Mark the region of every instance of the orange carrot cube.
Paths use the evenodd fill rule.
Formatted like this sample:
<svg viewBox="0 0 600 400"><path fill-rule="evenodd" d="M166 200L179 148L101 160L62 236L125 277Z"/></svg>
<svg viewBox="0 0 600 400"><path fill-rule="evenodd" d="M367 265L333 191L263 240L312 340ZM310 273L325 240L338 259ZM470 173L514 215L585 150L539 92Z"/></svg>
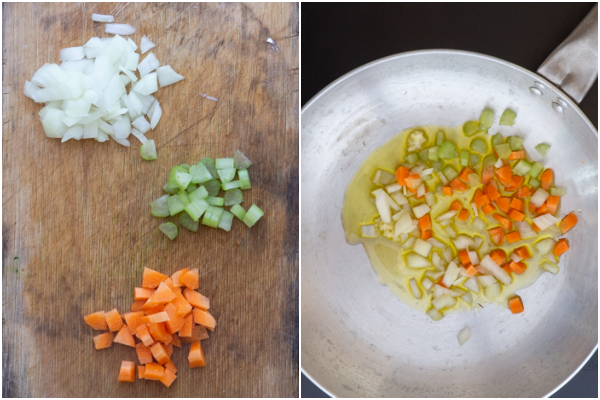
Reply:
<svg viewBox="0 0 600 400"><path fill-rule="evenodd" d="M523 304L521 298L518 296L515 297L509 300L509 307L512 313L515 314L522 313L524 310Z"/></svg>
<svg viewBox="0 0 600 400"><path fill-rule="evenodd" d="M204 326L208 329L212 331L216 328L216 321L212 315L206 311L197 308L193 310L194 322L197 324Z"/></svg>
<svg viewBox="0 0 600 400"><path fill-rule="evenodd" d="M167 387L170 387L176 378L176 375L171 370L167 369L165 369L163 373L163 376L158 380L162 383Z"/></svg>
<svg viewBox="0 0 600 400"><path fill-rule="evenodd" d="M156 323L168 321L170 320L169 315L164 311L141 318L143 323Z"/></svg>
<svg viewBox="0 0 600 400"><path fill-rule="evenodd" d="M136 353L138 357L140 364L145 364L152 363L153 361L152 353L150 347L143 344L143 343L139 343L135 345L136 349Z"/></svg>
<svg viewBox="0 0 600 400"><path fill-rule="evenodd" d="M201 346L201 342L197 341L192 343L188 357L189 365L190 368L202 367L206 365L205 360L204 354Z"/></svg>
<svg viewBox="0 0 600 400"><path fill-rule="evenodd" d="M108 325L106 320L104 311L100 311L95 313L84 316L84 321L91 327L95 330L109 330Z"/></svg>
<svg viewBox="0 0 600 400"><path fill-rule="evenodd" d="M183 294L188 303L194 307L207 311L210 307L210 303L208 298L197 292L189 289L185 289Z"/></svg>
<svg viewBox="0 0 600 400"><path fill-rule="evenodd" d="M143 365L139 365L138 368L138 379L145 379L144 373L145 371L145 366Z"/></svg>
<svg viewBox="0 0 600 400"><path fill-rule="evenodd" d="M120 382L135 382L135 381L136 372L135 363L130 361L122 361L122 362L118 378L119 383Z"/></svg>
<svg viewBox="0 0 600 400"><path fill-rule="evenodd" d="M515 243L516 242L522 240L518 231L516 230L512 232L511 232L506 235L506 239L509 244Z"/></svg>
<svg viewBox="0 0 600 400"><path fill-rule="evenodd" d="M135 312L130 312L123 315L124 319L125 319L126 323L130 330L130 332L137 332L137 327L143 324L144 324L141 320L144 316L144 312L142 311L139 311Z"/></svg>
<svg viewBox="0 0 600 400"><path fill-rule="evenodd" d="M171 278L172 278L173 284L175 287L179 287L183 286L183 285L180 280L181 275L186 272L189 271L189 268L185 268L183 269L178 271L173 274Z"/></svg>
<svg viewBox="0 0 600 400"><path fill-rule="evenodd" d="M114 336L112 332L107 332L93 337L93 340L96 350L99 350L111 347L113 342Z"/></svg>
<svg viewBox="0 0 600 400"><path fill-rule="evenodd" d="M142 286L143 288L154 289L158 287L160 283L165 281L168 277L167 276L149 268L145 267L143 273L143 277Z"/></svg>
<svg viewBox="0 0 600 400"><path fill-rule="evenodd" d="M188 271L182 274L180 278L180 282L184 286L190 289L194 290L199 288L199 273L197 268L193 269L191 269Z"/></svg>
<svg viewBox="0 0 600 400"><path fill-rule="evenodd" d="M162 343L156 342L158 343L156 343L150 347L153 357L156 359L159 364L163 365L167 363L170 359L166 352L165 348Z"/></svg>
<svg viewBox="0 0 600 400"><path fill-rule="evenodd" d="M134 300L146 300L150 298L155 291L154 289L140 288L136 287L134 290Z"/></svg>
<svg viewBox="0 0 600 400"><path fill-rule="evenodd" d="M145 376L145 379L152 380L158 380L163 377L164 371L164 367L161 365L157 363L149 363L144 366L146 367L144 372Z"/></svg>
<svg viewBox="0 0 600 400"><path fill-rule="evenodd" d="M524 263L520 262L516 263L518 262L511 261L509 265L512 270L517 274L521 274L526 271L526 266Z"/></svg>
<svg viewBox="0 0 600 400"><path fill-rule="evenodd" d="M182 328L180 329L179 333L179 337L182 338L182 342L184 337L191 337L192 335L192 330L194 323L193 318L193 314L191 313L184 317L184 324Z"/></svg>
<svg viewBox="0 0 600 400"><path fill-rule="evenodd" d="M105 313L105 319L109 330L115 332L113 331L118 331L122 328L123 324L123 321L117 309L114 309L110 311Z"/></svg>
<svg viewBox="0 0 600 400"><path fill-rule="evenodd" d="M114 342L132 347L135 347L135 340L128 327L127 326L123 326L119 332L117 334L114 339Z"/></svg>

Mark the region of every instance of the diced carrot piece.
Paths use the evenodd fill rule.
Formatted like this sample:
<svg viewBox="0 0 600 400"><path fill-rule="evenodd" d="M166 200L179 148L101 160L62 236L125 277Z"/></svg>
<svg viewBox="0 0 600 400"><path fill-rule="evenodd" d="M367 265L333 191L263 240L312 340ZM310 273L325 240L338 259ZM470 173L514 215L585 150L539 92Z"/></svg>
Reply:
<svg viewBox="0 0 600 400"><path fill-rule="evenodd" d="M170 358L173 352L173 347L172 343L168 343L170 344L166 344L165 347L166 352L169 357Z"/></svg>
<svg viewBox="0 0 600 400"><path fill-rule="evenodd" d="M171 341L171 336L166 330L164 323L149 323L148 326L149 331L154 340L161 341L164 343L167 343Z"/></svg>
<svg viewBox="0 0 600 400"><path fill-rule="evenodd" d="M554 178L553 170L551 169L547 169L541 174L540 178L541 186L543 190L548 191L552 187Z"/></svg>
<svg viewBox="0 0 600 400"><path fill-rule="evenodd" d="M141 311L143 306L146 302L146 300L141 300L133 302L130 308L130 311L134 312Z"/></svg>
<svg viewBox="0 0 600 400"><path fill-rule="evenodd" d="M518 231L516 229L515 231L508 233L506 236L507 243L511 244L516 242L522 240Z"/></svg>
<svg viewBox="0 0 600 400"><path fill-rule="evenodd" d="M135 340L128 327L127 326L123 326L119 331L115 337L113 342L133 347L135 347Z"/></svg>
<svg viewBox="0 0 600 400"><path fill-rule="evenodd" d="M155 344L150 347L153 356L157 361L158 363L162 365L166 364L170 360L162 343L156 342Z"/></svg>
<svg viewBox="0 0 600 400"><path fill-rule="evenodd" d="M184 317L184 324L182 328L181 328L179 332L179 336L182 340L183 343L183 337L191 337L192 335L192 330L194 325L193 318L193 314L191 313Z"/></svg>
<svg viewBox="0 0 600 400"><path fill-rule="evenodd" d="M454 195L453 194L452 188L448 187L443 187L443 191L444 195L450 196Z"/></svg>
<svg viewBox="0 0 600 400"><path fill-rule="evenodd" d="M560 199L560 197L558 196L549 196L545 203L547 208L548 212L553 215L556 213Z"/></svg>
<svg viewBox="0 0 600 400"><path fill-rule="evenodd" d="M409 169L406 167L401 166L397 169L395 174L397 182L400 186L407 186L405 179L409 177L410 173L409 174Z"/></svg>
<svg viewBox="0 0 600 400"><path fill-rule="evenodd" d="M510 267L509 263L507 263L502 266L503 271L504 269L506 273L507 271L507 274L511 275L513 271Z"/></svg>
<svg viewBox="0 0 600 400"><path fill-rule="evenodd" d="M135 363L130 361L122 361L122 362L118 378L119 383L120 382L135 382L135 381L136 372Z"/></svg>
<svg viewBox="0 0 600 400"><path fill-rule="evenodd" d="M528 209L530 213L535 215L537 209L535 205L531 203L528 204Z"/></svg>
<svg viewBox="0 0 600 400"><path fill-rule="evenodd" d="M158 287L160 283L164 281L168 278L167 276L149 268L145 267L143 273L143 279L142 286L143 288L154 289Z"/></svg>
<svg viewBox="0 0 600 400"><path fill-rule="evenodd" d="M172 345L177 347L182 348L182 344L181 340L177 334L172 334Z"/></svg>
<svg viewBox="0 0 600 400"><path fill-rule="evenodd" d="M421 230L430 230L431 228L431 222L429 214L426 214L419 218L419 226Z"/></svg>
<svg viewBox="0 0 600 400"><path fill-rule="evenodd" d="M145 365L145 379L152 380L158 380L163 377L164 371L164 367L161 365L157 363L149 363Z"/></svg>
<svg viewBox="0 0 600 400"><path fill-rule="evenodd" d="M464 269L466 269L466 273L471 277L475 276L476 275L478 271L476 267L472 265L469 265L469 266Z"/></svg>
<svg viewBox="0 0 600 400"><path fill-rule="evenodd" d="M463 265L467 265L470 263L470 259L467 250L460 250L458 253L460 259Z"/></svg>
<svg viewBox="0 0 600 400"><path fill-rule="evenodd" d="M193 309L194 323L204 326L213 332L216 326L216 321L212 315L206 311L199 309Z"/></svg>
<svg viewBox="0 0 600 400"><path fill-rule="evenodd" d="M560 229L563 235L569 231L577 224L578 220L576 215L572 212L571 213L564 217L559 226Z"/></svg>
<svg viewBox="0 0 600 400"><path fill-rule="evenodd" d="M534 223L533 224L532 229L537 233L539 233L541 231L539 227Z"/></svg>
<svg viewBox="0 0 600 400"><path fill-rule="evenodd" d="M428 240L428 239L433 237L432 232L431 230L421 230L421 234L420 236L422 240Z"/></svg>
<svg viewBox="0 0 600 400"><path fill-rule="evenodd" d="M138 379L145 379L145 366L143 365L139 365L138 368Z"/></svg>
<svg viewBox="0 0 600 400"><path fill-rule="evenodd" d="M524 310L523 304L521 298L518 296L515 297L509 300L509 307L512 313L515 314L522 313Z"/></svg>
<svg viewBox="0 0 600 400"><path fill-rule="evenodd" d="M167 369L174 373L177 373L177 368L175 364L174 364L172 360L169 360L168 362L164 364L165 369Z"/></svg>
<svg viewBox="0 0 600 400"><path fill-rule="evenodd" d="M409 190L414 193L416 190L421 181L421 178L419 174L413 174L407 179L405 178L406 185Z"/></svg>
<svg viewBox="0 0 600 400"><path fill-rule="evenodd" d="M514 196L519 198L522 199L526 198L532 194L531 190L526 186L524 186L518 189Z"/></svg>
<svg viewBox="0 0 600 400"><path fill-rule="evenodd" d="M164 303L169 302L176 297L175 293L163 282L161 282L156 290L148 300L154 303Z"/></svg>
<svg viewBox="0 0 600 400"><path fill-rule="evenodd" d="M512 185L513 181L512 176L512 169L507 165L504 166L498 169L496 169L495 173L499 180L504 186L508 185Z"/></svg>
<svg viewBox="0 0 600 400"><path fill-rule="evenodd" d="M171 278L172 278L173 284L176 287L180 287L184 285L180 282L180 276L184 273L190 270L188 269L190 268L185 268L183 269L178 271L173 274Z"/></svg>
<svg viewBox="0 0 600 400"><path fill-rule="evenodd" d="M183 317L192 311L192 307L189 303L181 293L176 293L176 297L170 303L177 307L177 311L178 315Z"/></svg>
<svg viewBox="0 0 600 400"><path fill-rule="evenodd" d="M144 345L149 347L150 346L154 344L154 340L150 333L148 326L145 324L143 324L138 326L136 331L138 338L142 341Z"/></svg>
<svg viewBox="0 0 600 400"><path fill-rule="evenodd" d="M170 319L169 315L164 311L154 314L150 315L143 318L142 317L142 322L147 323L156 323L163 322L171 320Z"/></svg>
<svg viewBox="0 0 600 400"><path fill-rule="evenodd" d="M179 331L183 326L185 322L182 316L178 314L178 308L174 304L170 303L165 306L165 310L164 312L168 314L169 320L165 322L165 328L168 333L173 334Z"/></svg>
<svg viewBox="0 0 600 400"><path fill-rule="evenodd" d="M510 208L512 208L518 211L523 211L524 207L524 202L518 198L514 197L513 197L510 202Z"/></svg>
<svg viewBox="0 0 600 400"><path fill-rule="evenodd" d="M475 202L477 205L477 201L481 196L485 195L484 194L481 189L477 189L474 194L472 202Z"/></svg>
<svg viewBox="0 0 600 400"><path fill-rule="evenodd" d="M153 362L152 353L150 347L143 344L143 343L139 343L135 345L136 349L136 353L138 357L140 364L146 364L151 363Z"/></svg>
<svg viewBox="0 0 600 400"><path fill-rule="evenodd" d="M450 208L451 212L453 210L457 210L457 211L461 209L462 208L462 204L458 200L454 200L451 205Z"/></svg>
<svg viewBox="0 0 600 400"><path fill-rule="evenodd" d="M438 285L445 288L449 288L443 283L443 277L442 277L436 282L434 282Z"/></svg>
<svg viewBox="0 0 600 400"><path fill-rule="evenodd" d="M144 312L142 311L138 311L136 312L130 312L123 315L124 319L125 319L126 323L130 330L130 332L137 332L138 325L139 326L144 324L141 320L144 316Z"/></svg>
<svg viewBox="0 0 600 400"><path fill-rule="evenodd" d="M464 221L465 221L468 219L469 215L469 210L467 209L463 209L459 212L458 219Z"/></svg>
<svg viewBox="0 0 600 400"><path fill-rule="evenodd" d="M496 214L493 215L494 220L495 219L508 230L510 230L512 226L512 222L506 218L496 213Z"/></svg>
<svg viewBox="0 0 600 400"><path fill-rule="evenodd" d="M531 254L528 248L524 246L523 246L514 250L514 251L517 255L523 259L527 259L531 258Z"/></svg>
<svg viewBox="0 0 600 400"><path fill-rule="evenodd" d="M93 340L96 350L100 350L102 349L111 347L113 342L114 336L112 332L107 332L93 337Z"/></svg>
<svg viewBox="0 0 600 400"><path fill-rule="evenodd" d="M512 185L505 186L508 191L509 186L511 191L516 190L520 188L524 181L524 177L516 175L513 175L512 180Z"/></svg>
<svg viewBox="0 0 600 400"><path fill-rule="evenodd" d="M568 240L564 238L560 239L559 239L555 246L553 253L556 257L557 257L566 252L570 248L569 245Z"/></svg>
<svg viewBox="0 0 600 400"><path fill-rule="evenodd" d="M149 300L148 299L142 308L143 309L146 316L155 314L164 311L164 306L162 303L156 304L158 303L154 303Z"/></svg>
<svg viewBox="0 0 600 400"><path fill-rule="evenodd" d="M155 291L154 289L140 288L136 287L134 290L134 300L147 300L153 295Z"/></svg>
<svg viewBox="0 0 600 400"><path fill-rule="evenodd" d="M208 339L209 337L206 327L199 325L194 325L192 329L192 333L190 337L181 337L182 344L183 343L191 343L202 340Z"/></svg>
<svg viewBox="0 0 600 400"><path fill-rule="evenodd" d="M84 316L84 321L91 327L95 330L109 330L108 325L106 320L104 311L100 311L95 313Z"/></svg>
<svg viewBox="0 0 600 400"><path fill-rule="evenodd" d="M478 196L475 200L475 201L477 208L480 208L485 205L489 205L491 201L487 195L483 194L484 195Z"/></svg>
<svg viewBox="0 0 600 400"><path fill-rule="evenodd" d="M488 230L491 239L494 244L499 246L503 244L504 240L504 232L502 228L500 227L496 227Z"/></svg>
<svg viewBox="0 0 600 400"><path fill-rule="evenodd" d="M117 309L114 309L110 311L105 313L105 319L109 330L115 332L113 331L118 331L122 328L123 324L123 321Z"/></svg>
<svg viewBox="0 0 600 400"><path fill-rule="evenodd" d="M450 184L453 190L458 191L465 191L470 187L457 178L455 178Z"/></svg>
<svg viewBox="0 0 600 400"><path fill-rule="evenodd" d="M188 357L189 365L190 368L202 367L206 365L205 360L204 354L201 346L201 342L197 341L192 343Z"/></svg>
<svg viewBox="0 0 600 400"><path fill-rule="evenodd" d="M459 175L459 179L467 183L469 182L469 175L474 173L470 168L466 167L465 166Z"/></svg>
<svg viewBox="0 0 600 400"><path fill-rule="evenodd" d="M173 291L177 290L177 287L173 285L175 284L170 276L168 279L164 281L165 286L166 285Z"/></svg>
<svg viewBox="0 0 600 400"><path fill-rule="evenodd" d="M516 209L511 209L508 214L509 216L509 217L518 222L520 222L524 219L525 215L519 211L515 210Z"/></svg>
<svg viewBox="0 0 600 400"><path fill-rule="evenodd" d="M526 271L526 266L524 263L520 262L516 263L518 262L511 261L510 264L509 263L511 269L517 274L521 274Z"/></svg>
<svg viewBox="0 0 600 400"><path fill-rule="evenodd" d="M495 201L502 196L494 185L490 183L487 187L486 189L486 193L489 198L491 201Z"/></svg>
<svg viewBox="0 0 600 400"><path fill-rule="evenodd" d="M181 283L186 287L194 290L199 288L199 273L197 268L193 269L191 269L185 273L181 275L180 280Z"/></svg>
<svg viewBox="0 0 600 400"><path fill-rule="evenodd" d="M494 167L495 166L491 165L483 168L481 179L481 183L483 184L487 184L491 182L494 176Z"/></svg>
<svg viewBox="0 0 600 400"><path fill-rule="evenodd" d="M183 294L188 303L194 307L207 311L210 307L210 303L208 298L197 292L193 290L189 289L185 289Z"/></svg>
<svg viewBox="0 0 600 400"><path fill-rule="evenodd" d="M485 204L481 209L481 210L486 216L493 212L494 211L494 207L491 204L487 203L489 204ZM486 197L488 196L483 196Z"/></svg>
<svg viewBox="0 0 600 400"><path fill-rule="evenodd" d="M158 380L162 383L167 387L170 387L171 385L177 377L173 372L167 369L165 369L163 373L163 376Z"/></svg>
<svg viewBox="0 0 600 400"><path fill-rule="evenodd" d="M496 249L491 252L490 256L495 262L498 266L501 266L506 260L506 255L504 251L499 249Z"/></svg>
<svg viewBox="0 0 600 400"><path fill-rule="evenodd" d="M536 213L539 215L542 215L548 213L549 211L547 207L546 202L544 202L541 206L536 209Z"/></svg>
<svg viewBox="0 0 600 400"><path fill-rule="evenodd" d="M510 208L510 204L511 202L510 198L504 197L500 197L496 200L496 204L501 211L505 213L508 213Z"/></svg>
<svg viewBox="0 0 600 400"><path fill-rule="evenodd" d="M516 160L525 159L525 151L522 150L518 151L512 151L508 158L510 160Z"/></svg>

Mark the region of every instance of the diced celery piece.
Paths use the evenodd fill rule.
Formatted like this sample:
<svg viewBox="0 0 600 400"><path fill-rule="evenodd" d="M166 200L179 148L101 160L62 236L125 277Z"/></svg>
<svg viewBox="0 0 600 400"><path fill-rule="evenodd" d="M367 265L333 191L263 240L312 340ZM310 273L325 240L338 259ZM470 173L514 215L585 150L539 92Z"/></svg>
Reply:
<svg viewBox="0 0 600 400"><path fill-rule="evenodd" d="M189 172L192 176L191 183L203 183L213 178L212 176L204 164L200 163L190 167Z"/></svg>
<svg viewBox="0 0 600 400"><path fill-rule="evenodd" d="M173 216L179 213L184 210L185 207L178 195L171 195L173 196L169 196L166 200L169 208L170 215Z"/></svg>
<svg viewBox="0 0 600 400"><path fill-rule="evenodd" d="M186 206L190 202L187 191L181 190L177 194L184 206Z"/></svg>
<svg viewBox="0 0 600 400"><path fill-rule="evenodd" d="M166 217L170 215L169 208L167 201L168 195L164 195L150 203L151 211L151 215L155 217Z"/></svg>
<svg viewBox="0 0 600 400"><path fill-rule="evenodd" d="M513 111L509 109L505 109L503 113L500 118L499 125L509 126L513 126L514 125L514 121L516 117L516 113Z"/></svg>
<svg viewBox="0 0 600 400"><path fill-rule="evenodd" d="M444 132L440 131L438 131L436 137L436 145L439 146L443 143L445 139L445 135Z"/></svg>
<svg viewBox="0 0 600 400"><path fill-rule="evenodd" d="M497 154L498 154L499 158L504 159L508 159L512 152L509 145L505 143L494 146Z"/></svg>
<svg viewBox="0 0 600 400"><path fill-rule="evenodd" d="M206 200L210 205L217 206L224 206L224 198L218 197L214 197L210 196L206 198Z"/></svg>
<svg viewBox="0 0 600 400"><path fill-rule="evenodd" d="M235 177L236 169L234 168L229 168L225 169L217 169L218 174L221 181L223 183L231 182L234 178Z"/></svg>
<svg viewBox="0 0 600 400"><path fill-rule="evenodd" d="M213 196L217 196L220 190L221 185L219 181L215 179L213 179L201 184L202 187L205 187L208 192L208 195Z"/></svg>
<svg viewBox="0 0 600 400"><path fill-rule="evenodd" d="M231 207L230 212L232 212L236 217L242 221L246 213L245 209L241 206L238 204L236 204Z"/></svg>
<svg viewBox="0 0 600 400"><path fill-rule="evenodd" d="M199 164L203 164L207 169L210 173L213 179L217 179L218 175L215 166L215 161L211 158L207 157L200 160Z"/></svg>
<svg viewBox="0 0 600 400"><path fill-rule="evenodd" d="M541 184L541 182L535 178L530 178L529 181L529 185L530 185L535 188L539 188Z"/></svg>
<svg viewBox="0 0 600 400"><path fill-rule="evenodd" d="M508 138L508 142L511 149L513 151L521 150L522 148L522 144L523 142L521 138L517 136L511 136Z"/></svg>
<svg viewBox="0 0 600 400"><path fill-rule="evenodd" d="M172 222L167 222L160 225L159 224L159 228L170 240L174 240L177 236L178 232L177 226Z"/></svg>
<svg viewBox="0 0 600 400"><path fill-rule="evenodd" d="M532 166L528 173L532 178L537 178L544 168L542 164L538 162L535 162Z"/></svg>
<svg viewBox="0 0 600 400"><path fill-rule="evenodd" d="M243 194L241 190L236 188L229 190L227 190L224 196L224 205L227 206L232 206L236 204L242 203L244 200Z"/></svg>
<svg viewBox="0 0 600 400"><path fill-rule="evenodd" d="M264 214L264 212L258 207L257 207L254 203L246 213L243 219L243 222L250 228L255 225L255 224Z"/></svg>
<svg viewBox="0 0 600 400"><path fill-rule="evenodd" d="M185 210L194 221L198 221L198 220L202 215L210 206L205 200L201 199L199 200L190 202L185 208Z"/></svg>
<svg viewBox="0 0 600 400"><path fill-rule="evenodd" d="M455 179L458 175L458 173L452 166L448 165L447 166L443 168L442 172L449 182Z"/></svg>
<svg viewBox="0 0 600 400"><path fill-rule="evenodd" d="M199 221L195 221L191 218L187 212L183 212L179 214L179 223L185 228L191 231L196 232L197 232L199 224Z"/></svg>
<svg viewBox="0 0 600 400"><path fill-rule="evenodd" d="M167 183L163 187L163 189L166 193L171 194L176 194L178 193L180 189L176 186L172 188L169 188Z"/></svg>
<svg viewBox="0 0 600 400"><path fill-rule="evenodd" d="M230 231L234 215L231 212L224 210L218 223L218 228L222 229L228 232Z"/></svg>
<svg viewBox="0 0 600 400"><path fill-rule="evenodd" d="M186 192L189 194L194 191L198 188L198 185L190 183L186 189Z"/></svg>
<svg viewBox="0 0 600 400"><path fill-rule="evenodd" d="M513 168L513 172L518 175L523 176L529 172L532 167L532 165L528 162L524 160L520 160Z"/></svg>
<svg viewBox="0 0 600 400"><path fill-rule="evenodd" d="M491 127L493 123L494 119L494 111L488 109L484 109L481 114L479 119L480 131L484 131Z"/></svg>
<svg viewBox="0 0 600 400"><path fill-rule="evenodd" d="M440 171L441 170L443 165L441 161L432 161L431 163L431 167L433 168L436 173Z"/></svg>
<svg viewBox="0 0 600 400"><path fill-rule="evenodd" d="M248 167L252 165L252 164L248 158L244 156L245 155L238 150L234 153L234 168L239 169L248 169Z"/></svg>
<svg viewBox="0 0 600 400"><path fill-rule="evenodd" d="M179 166L183 168L187 171L189 172L190 166L189 164L185 163L180 165Z"/></svg>
<svg viewBox="0 0 600 400"><path fill-rule="evenodd" d="M242 190L246 190L251 189L251 185L248 172L247 170L238 170L238 177L241 184L241 188Z"/></svg>
<svg viewBox="0 0 600 400"><path fill-rule="evenodd" d="M188 197L191 202L197 201L199 200L206 199L209 195L208 191L207 190L204 186L200 186L199 188L190 193Z"/></svg>
<svg viewBox="0 0 600 400"><path fill-rule="evenodd" d="M224 209L220 207L214 206L209 206L204 215L202 222L202 224L210 227L217 228L220 219L223 213Z"/></svg>
<svg viewBox="0 0 600 400"><path fill-rule="evenodd" d="M141 153L141 156L143 159L148 161L157 159L157 156L155 144L154 140L149 140L142 144L142 145L140 149Z"/></svg>
<svg viewBox="0 0 600 400"><path fill-rule="evenodd" d="M406 160L408 164L413 165L418 161L418 154L416 153L411 153L406 156Z"/></svg>
<svg viewBox="0 0 600 400"><path fill-rule="evenodd" d="M191 181L192 177L192 175L186 172L176 172L175 177L175 181L177 185L180 189L185 190Z"/></svg>
<svg viewBox="0 0 600 400"><path fill-rule="evenodd" d="M470 154L470 166L473 168L478 166L480 162L481 158L480 156L476 154L472 154L471 156Z"/></svg>
<svg viewBox="0 0 600 400"><path fill-rule="evenodd" d="M242 184L240 180L237 180L235 181L224 183L221 184L221 189L225 191L226 191L242 187Z"/></svg>
<svg viewBox="0 0 600 400"><path fill-rule="evenodd" d="M457 150L455 146L452 142L445 141L439 146L438 153L438 157L442 159L449 160L457 158L459 155Z"/></svg>
<svg viewBox="0 0 600 400"><path fill-rule="evenodd" d="M469 137L477 133L479 127L476 123L472 121L467 121L463 126L463 133L467 136Z"/></svg>
<svg viewBox="0 0 600 400"><path fill-rule="evenodd" d="M566 195L566 188L564 187L551 187L550 191L550 195L555 196L559 196L561 197Z"/></svg>
<svg viewBox="0 0 600 400"><path fill-rule="evenodd" d="M468 166L469 154L470 153L466 150L462 150L460 153L460 165L465 167Z"/></svg>
<svg viewBox="0 0 600 400"><path fill-rule="evenodd" d="M438 153L439 147L437 146L433 146L428 149L428 159L431 161L435 161L439 160Z"/></svg>
<svg viewBox="0 0 600 400"><path fill-rule="evenodd" d="M471 150L483 154L487 152L487 145L483 139L475 139L471 142L470 146Z"/></svg>
<svg viewBox="0 0 600 400"><path fill-rule="evenodd" d="M428 162L429 160L428 153L429 155L429 149L425 149L419 152L419 156L420 160L424 162Z"/></svg>
<svg viewBox="0 0 600 400"><path fill-rule="evenodd" d="M215 160L215 166L217 170L234 168L234 159L232 158L219 158Z"/></svg>
<svg viewBox="0 0 600 400"><path fill-rule="evenodd" d="M495 146L504 143L504 137L499 133L498 133L492 137L492 146Z"/></svg>
<svg viewBox="0 0 600 400"><path fill-rule="evenodd" d="M545 144L541 143L543 144L538 144L535 148L542 157L546 156L551 146L546 144Z"/></svg>
<svg viewBox="0 0 600 400"><path fill-rule="evenodd" d="M486 156L483 161L483 167L489 166L495 164L497 160L496 159L494 156L490 155L491 156Z"/></svg>
<svg viewBox="0 0 600 400"><path fill-rule="evenodd" d="M184 168L179 166L176 166L171 169L167 183L165 188L164 189L167 193L172 194L174 194L178 192L180 188L176 180L176 174L180 172L184 173L188 173L187 172ZM176 190L172 193L173 189L177 189Z"/></svg>

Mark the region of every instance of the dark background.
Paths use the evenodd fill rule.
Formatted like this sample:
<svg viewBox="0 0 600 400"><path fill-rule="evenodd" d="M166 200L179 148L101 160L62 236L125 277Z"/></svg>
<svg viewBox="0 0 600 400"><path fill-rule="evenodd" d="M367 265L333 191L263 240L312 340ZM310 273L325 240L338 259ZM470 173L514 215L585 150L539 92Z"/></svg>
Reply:
<svg viewBox="0 0 600 400"><path fill-rule="evenodd" d="M334 80L357 67L380 58L402 52L432 48L467 50L495 56L533 71L537 69L547 57L573 30L592 8L595 3L526 3L480 4L401 3L395 4L301 3L301 101L303 105ZM598 398L598 352L592 358L574 378L556 393L552 397ZM580 104L580 108L597 128L598 124L598 86L597 81ZM301 383L301 397L328 397L302 374Z"/></svg>

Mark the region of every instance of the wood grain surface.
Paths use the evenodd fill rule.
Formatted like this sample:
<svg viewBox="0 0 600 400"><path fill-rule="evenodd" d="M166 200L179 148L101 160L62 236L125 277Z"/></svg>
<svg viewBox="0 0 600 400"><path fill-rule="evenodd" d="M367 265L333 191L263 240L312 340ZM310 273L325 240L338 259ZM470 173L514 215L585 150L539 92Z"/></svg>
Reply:
<svg viewBox="0 0 600 400"><path fill-rule="evenodd" d="M243 4L185 3L3 3L3 183L2 257L3 317L3 397L298 397L298 56L299 12L297 3ZM23 85L43 63L58 63L59 49L83 45L91 36L106 37L103 24L91 22L91 13L114 14L116 23L129 23L138 29L131 37L139 44L143 34L157 45L152 50L162 64L169 64L186 79L156 92L164 113L156 129L147 134L157 143L158 161L146 162L140 158L140 144L132 135L130 148L88 140L61 142L44 136L37 114L41 107L22 94ZM217 328L203 344L208 366L191 370L187 365L187 345L172 356L179 369L178 377L169 390L157 381L116 382L121 360L138 361L134 349L119 344L96 352L91 339L96 333L83 322L84 314L117 308L124 314L133 301L133 288L140 285L144 265L168 274L186 266L200 268L200 292L209 297ZM163 194L161 189L172 165L196 163L200 158L232 156L238 148L255 163L249 168L253 189L245 192L245 209L255 202L266 214L251 230L236 219L230 233L201 226L197 234L183 229L175 241L170 241L157 229L162 220L151 217L148 203ZM201 94L218 98L218 102L204 98Z"/></svg>

